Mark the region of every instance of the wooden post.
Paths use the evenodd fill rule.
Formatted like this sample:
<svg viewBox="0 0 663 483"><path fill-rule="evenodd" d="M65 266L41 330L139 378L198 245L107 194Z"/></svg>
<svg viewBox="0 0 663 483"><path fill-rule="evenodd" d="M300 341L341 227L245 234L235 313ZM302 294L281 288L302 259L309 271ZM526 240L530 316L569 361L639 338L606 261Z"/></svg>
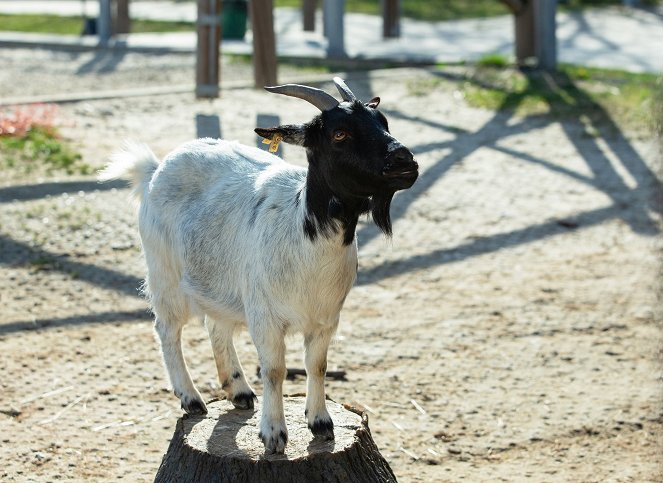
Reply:
<svg viewBox="0 0 663 483"><path fill-rule="evenodd" d="M261 483L326 482L363 483L367 482L386 483L395 483L396 479L389 465L380 453L371 436L367 415L327 400L327 408L335 425L334 429L335 439L331 441L313 437L307 427L304 416L305 397L284 397L284 409L290 438L285 449L285 455L266 455L263 444L258 437L257 423L260 419L261 411L235 409L226 399L208 405L208 414L201 416L184 416L178 420L175 432L155 478L155 483L177 482L181 483L244 482Z"/></svg>
<svg viewBox="0 0 663 483"><path fill-rule="evenodd" d="M303 29L305 31L315 31L315 14L317 6L317 0L303 0L302 5Z"/></svg>
<svg viewBox="0 0 663 483"><path fill-rule="evenodd" d="M330 58L341 58L346 56L344 44L344 12L345 0L323 0L323 21L328 42L327 55Z"/></svg>
<svg viewBox="0 0 663 483"><path fill-rule="evenodd" d="M277 81L277 72L276 45L273 23L273 0L252 0L250 3L250 11L253 34L253 53L254 83L256 88L261 88L265 86L276 85Z"/></svg>
<svg viewBox="0 0 663 483"><path fill-rule="evenodd" d="M196 98L214 98L219 96L219 59L221 35L220 28L220 20L221 0L197 0L197 42L196 65Z"/></svg>
<svg viewBox="0 0 663 483"><path fill-rule="evenodd" d="M533 1L529 1L524 3L521 9L515 13L515 47L516 61L518 65L523 66L529 62L535 57L534 24L534 14Z"/></svg>
<svg viewBox="0 0 663 483"><path fill-rule="evenodd" d="M522 3L522 7L515 13L515 46L517 63L522 66L531 64L533 58L538 68L549 70L556 69L557 60L556 49L556 0L530 0Z"/></svg>
<svg viewBox="0 0 663 483"><path fill-rule="evenodd" d="M126 34L130 32L129 0L115 0L115 15L114 30L113 28L115 34Z"/></svg>
<svg viewBox="0 0 663 483"><path fill-rule="evenodd" d="M400 0L381 0L381 5L383 20L383 38L394 38L400 36Z"/></svg>

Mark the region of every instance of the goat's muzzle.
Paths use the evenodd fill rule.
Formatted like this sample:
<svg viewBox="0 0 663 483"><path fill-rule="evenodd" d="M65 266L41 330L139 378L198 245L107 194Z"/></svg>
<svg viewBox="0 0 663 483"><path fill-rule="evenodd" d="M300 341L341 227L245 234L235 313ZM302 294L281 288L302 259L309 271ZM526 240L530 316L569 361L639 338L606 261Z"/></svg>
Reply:
<svg viewBox="0 0 663 483"><path fill-rule="evenodd" d="M388 153L385 165L383 169L382 174L388 181L391 186L397 190L406 189L412 186L418 177L418 164L414 159L412 153L406 148L402 146Z"/></svg>

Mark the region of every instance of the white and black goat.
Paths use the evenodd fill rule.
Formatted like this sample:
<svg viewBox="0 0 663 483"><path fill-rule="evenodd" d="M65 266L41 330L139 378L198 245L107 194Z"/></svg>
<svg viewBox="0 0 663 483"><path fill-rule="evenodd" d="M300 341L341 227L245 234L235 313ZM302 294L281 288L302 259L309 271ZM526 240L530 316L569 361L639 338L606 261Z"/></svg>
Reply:
<svg viewBox="0 0 663 483"><path fill-rule="evenodd" d="M219 379L231 402L240 409L253 408L255 395L244 374L231 339L237 326L246 324L257 349L264 387L263 410L259 433L267 452L283 453L288 438L282 403L282 383L286 374L284 336L292 330L304 333L307 380L306 418L313 435L333 439L333 424L325 405L324 381L328 347L338 324L342 305L356 277L357 253L355 230L359 215L369 212L382 231L391 234L389 208L394 192L411 187L418 175L418 166L409 150L390 135L385 117L378 111L379 97L362 104L340 78L333 78L344 102L318 89L297 84L265 88L269 91L307 100L322 112L306 124L254 129L262 137L304 146L310 168L295 167L264 151L237 143L207 138L186 143L167 155L161 164L146 145L128 145L99 176L103 179L129 177L140 200L139 227L148 270L146 288L156 317L155 326L172 386L187 414L206 413L206 405L192 381L182 353L181 330L189 320L204 317L213 348Z"/></svg>

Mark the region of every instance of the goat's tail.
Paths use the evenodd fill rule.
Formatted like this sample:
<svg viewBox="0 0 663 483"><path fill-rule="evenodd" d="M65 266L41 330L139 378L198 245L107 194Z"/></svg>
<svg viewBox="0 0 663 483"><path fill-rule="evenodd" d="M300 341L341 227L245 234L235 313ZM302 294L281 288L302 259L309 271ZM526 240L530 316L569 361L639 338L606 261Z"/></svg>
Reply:
<svg viewBox="0 0 663 483"><path fill-rule="evenodd" d="M100 182L118 179L127 179L131 183L133 190L133 195L140 200L146 192L153 174L159 165L159 161L149 147L145 144L128 141L126 141L121 151L114 153L111 157L111 162L102 170L98 174L98 179Z"/></svg>

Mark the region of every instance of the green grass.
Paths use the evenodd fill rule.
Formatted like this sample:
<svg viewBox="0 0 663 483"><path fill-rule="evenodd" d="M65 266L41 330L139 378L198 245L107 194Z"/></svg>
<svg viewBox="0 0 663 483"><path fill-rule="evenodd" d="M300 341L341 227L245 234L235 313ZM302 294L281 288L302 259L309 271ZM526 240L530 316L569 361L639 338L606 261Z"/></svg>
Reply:
<svg viewBox="0 0 663 483"><path fill-rule="evenodd" d="M656 129L660 123L658 99L663 97L663 77L652 74L637 74L614 70L561 65L557 73L548 74L541 72L525 72L512 68L498 68L493 66L477 65L467 69L462 79L461 91L468 105L495 110L510 110L521 116L546 113L567 118L584 116L597 126L605 125L612 118L624 126L637 131Z"/></svg>
<svg viewBox="0 0 663 483"><path fill-rule="evenodd" d="M402 16L420 20L439 21L492 16L510 14L509 10L500 0L401 0ZM83 21L81 17L63 17L52 15L8 15L0 14L0 30L26 32L79 35L83 29ZM183 22L132 20L130 29L135 33L146 33L194 31L194 23ZM380 2L376 0L347 0L345 8L347 12L362 13L380 15ZM571 0L565 5L560 5L560 9L575 9L587 6L599 6L620 5L622 0ZM275 7L286 7L301 8L301 0L274 0ZM642 5L662 5L663 0L641 0ZM317 7L321 7L321 0Z"/></svg>
<svg viewBox="0 0 663 483"><path fill-rule="evenodd" d="M52 15L10 15L0 14L0 30L5 31L12 31L38 33L80 35L83 29L83 21L81 17L63 17ZM194 27L193 23L181 22L176 22L132 20L131 25L132 32L141 33L175 32L180 31L193 31Z"/></svg>
<svg viewBox="0 0 663 483"><path fill-rule="evenodd" d="M62 140L56 134L53 129L46 129L38 127L33 127L23 137L5 136L0 136L0 160L6 168L16 169L29 174L34 171L44 169L49 173L56 171L63 171L69 174L89 174L91 171L90 167L81 161L81 155L73 150Z"/></svg>
<svg viewBox="0 0 663 483"><path fill-rule="evenodd" d="M497 0L401 0L401 11L403 16L415 19L437 21L500 15L509 13L507 7ZM373 14L380 15L380 0L346 0L345 7L346 12ZM301 0L275 0L275 6L301 8ZM318 6L320 9L322 1L318 1Z"/></svg>
<svg viewBox="0 0 663 483"><path fill-rule="evenodd" d="M486 17L509 14L510 10L499 0L401 0L401 12L404 17L421 20L436 21L442 21L469 18ZM380 0L346 0L346 12L374 14L380 15ZM567 5L560 4L560 9L575 9L589 6L596 7L616 5L622 5L622 0L569 0ZM301 8L301 0L275 0L275 6ZM647 6L663 4L663 0L641 0L641 4ZM322 5L319 0L318 7Z"/></svg>

